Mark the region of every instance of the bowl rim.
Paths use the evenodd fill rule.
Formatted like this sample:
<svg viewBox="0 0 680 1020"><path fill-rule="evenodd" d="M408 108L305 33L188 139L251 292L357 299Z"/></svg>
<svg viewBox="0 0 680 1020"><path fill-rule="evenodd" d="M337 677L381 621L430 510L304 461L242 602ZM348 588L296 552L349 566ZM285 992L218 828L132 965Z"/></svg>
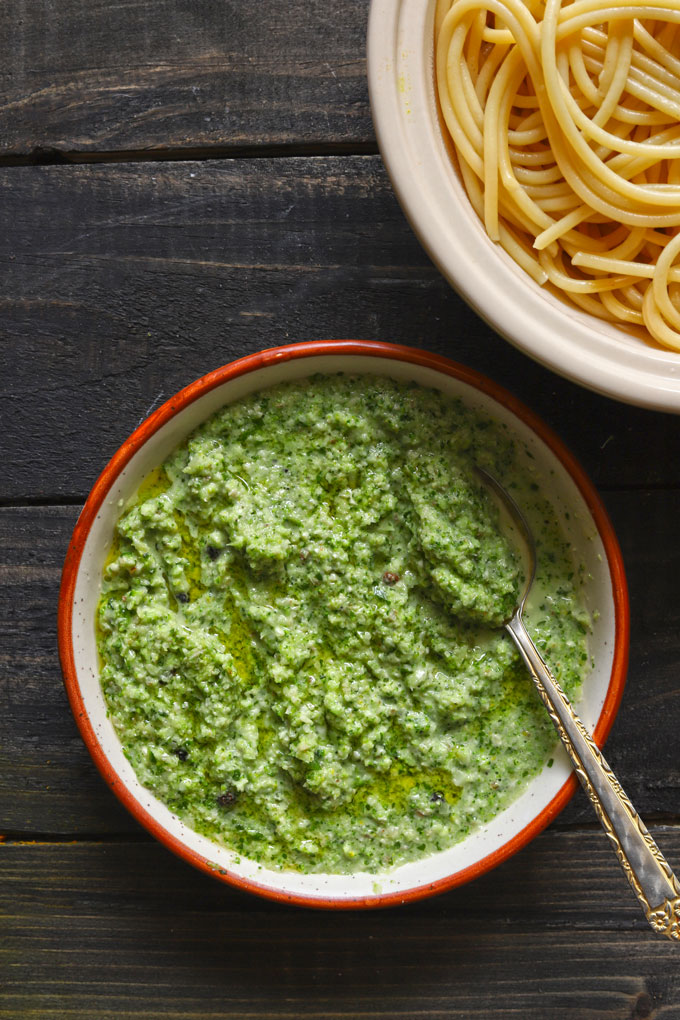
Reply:
<svg viewBox="0 0 680 1020"><path fill-rule="evenodd" d="M371 110L379 151L403 213L423 248L447 281L492 329L533 360L579 385L619 401L667 413L680 414L680 353L622 334L616 327L563 302L533 281L500 246L489 239L458 178L450 144L443 129L434 80L434 0L371 0L367 32L367 77Z"/></svg>
<svg viewBox="0 0 680 1020"><path fill-rule="evenodd" d="M496 850L446 877L401 891L343 898L288 893L234 874L190 848L168 830L136 799L112 766L96 734L79 684L73 642L74 595L79 569L89 531L111 487L133 456L159 429L189 405L212 390L236 378L283 361L332 355L373 357L414 364L448 375L482 392L506 408L537 434L570 474L590 512L605 549L614 606L614 643L611 673L603 705L592 735L597 746L602 746L612 726L622 698L628 662L630 623L627 583L619 544L601 499L583 469L554 431L510 392L477 371L442 356L414 348L377 341L331 340L295 343L250 354L217 368L184 387L141 423L112 456L94 484L75 525L64 562L58 605L58 649L66 692L80 733L101 775L133 817L167 848L195 867L235 887L278 901L309 907L343 909L376 908L412 902L468 882L489 871L532 841L557 815L572 797L578 783L573 773L546 806L527 825Z"/></svg>

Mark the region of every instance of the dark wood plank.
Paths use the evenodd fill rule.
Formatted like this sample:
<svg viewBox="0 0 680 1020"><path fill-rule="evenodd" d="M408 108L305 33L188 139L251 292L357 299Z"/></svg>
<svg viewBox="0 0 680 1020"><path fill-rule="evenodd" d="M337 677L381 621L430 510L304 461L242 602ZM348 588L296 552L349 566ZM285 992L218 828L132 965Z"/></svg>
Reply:
<svg viewBox="0 0 680 1020"><path fill-rule="evenodd" d="M378 1016L408 1020L553 1020L611 1020L674 1017L680 996L677 947L651 933L601 833L550 833L540 836L530 848L471 885L409 907L374 913L305 912L239 894L197 873L155 844L0 845L0 904L5 916L0 953L4 987L0 1018L27 1016L48 1020L199 1018L375 1020ZM670 854L680 858L680 830L664 828L653 833Z"/></svg>
<svg viewBox="0 0 680 1020"><path fill-rule="evenodd" d="M0 37L3 41L0 80L0 155L20 155L53 150L73 156L102 151L273 145L374 145L367 95L364 52L368 0L335 0L331 8L318 0L271 0L267 4L245 5L237 0L135 0L112 4L99 0L64 0L60 3L25 4L24 0L8 0L0 5Z"/></svg>
<svg viewBox="0 0 680 1020"><path fill-rule="evenodd" d="M133 819L112 796L94 768L73 719L62 682L56 647L56 616L60 576L64 555L78 512L75 508L0 510L0 830L33 833L55 831L81 834L139 831Z"/></svg>
<svg viewBox="0 0 680 1020"><path fill-rule="evenodd" d="M54 633L60 569L77 512L73 507L35 508L0 509L0 825L5 832L72 835L141 832L97 775L71 717L61 680ZM648 818L680 818L680 770L675 735L680 717L680 690L677 677L677 635L680 630L680 608L675 594L680 566L680 550L674 538L680 509L680 492L611 492L607 497L627 563L631 591L632 625L631 664L624 700L607 748L608 757L640 811ZM560 826L593 823L592 809L580 792L558 821ZM641 509L646 525L646 543L639 542Z"/></svg>
<svg viewBox="0 0 680 1020"><path fill-rule="evenodd" d="M680 485L680 432L668 417L617 404L556 377L509 346L468 309L430 263L404 219L378 156L82 167L37 167L0 171L0 300L4 339L0 349L0 400L4 409L0 451L4 468L0 497L6 501L82 499L108 457L151 408L196 377L239 355L295 340L354 337L402 342L447 354L496 378L537 410L568 442L600 485Z"/></svg>

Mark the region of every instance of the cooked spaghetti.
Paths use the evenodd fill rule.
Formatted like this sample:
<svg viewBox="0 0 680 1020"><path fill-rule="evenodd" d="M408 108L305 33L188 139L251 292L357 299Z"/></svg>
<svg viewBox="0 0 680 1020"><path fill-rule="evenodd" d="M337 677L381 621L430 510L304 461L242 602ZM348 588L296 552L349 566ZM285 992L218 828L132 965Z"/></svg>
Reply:
<svg viewBox="0 0 680 1020"><path fill-rule="evenodd" d="M607 321L642 327L661 345L680 351L680 57L680 0L665 0L655 5L644 0L626 0L620 5L602 0L436 0L436 74L441 110L456 151L466 191L490 238L498 243L540 284L551 283L579 307Z"/></svg>

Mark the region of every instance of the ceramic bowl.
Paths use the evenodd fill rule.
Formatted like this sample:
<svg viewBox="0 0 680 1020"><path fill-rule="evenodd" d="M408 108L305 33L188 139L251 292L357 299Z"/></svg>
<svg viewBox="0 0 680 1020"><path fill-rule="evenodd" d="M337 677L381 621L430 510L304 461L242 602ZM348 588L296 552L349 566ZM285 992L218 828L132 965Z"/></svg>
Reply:
<svg viewBox="0 0 680 1020"><path fill-rule="evenodd" d="M585 597L588 606L598 612L589 644L595 667L585 683L578 711L600 745L609 731L622 694L628 649L628 602L620 550L603 506L584 473L558 439L531 412L493 382L451 361L417 350L378 343L339 341L291 345L249 356L210 373L181 391L141 424L107 464L89 496L74 531L65 562L59 606L59 646L67 691L79 729L102 775L126 807L155 837L190 863L228 883L274 899L321 907L372 907L405 902L455 886L486 872L524 845L558 814L574 791L575 783L565 753L556 753L553 766L542 771L510 807L453 848L383 874L311 875L266 869L193 831L138 782L109 719L100 684L94 621L103 566L111 544L116 520L143 480L200 423L225 404L273 384L318 373L348 372L384 375L436 388L501 421L531 454L567 536L586 565L587 582Z"/></svg>
<svg viewBox="0 0 680 1020"><path fill-rule="evenodd" d="M658 410L680 413L680 354L657 346L571 306L548 289L537 285L500 247L491 242L469 202L441 127L434 82L434 0L371 0L367 50L370 99L379 147L399 200L417 236L442 273L482 318L519 349L563 376L610 397Z"/></svg>

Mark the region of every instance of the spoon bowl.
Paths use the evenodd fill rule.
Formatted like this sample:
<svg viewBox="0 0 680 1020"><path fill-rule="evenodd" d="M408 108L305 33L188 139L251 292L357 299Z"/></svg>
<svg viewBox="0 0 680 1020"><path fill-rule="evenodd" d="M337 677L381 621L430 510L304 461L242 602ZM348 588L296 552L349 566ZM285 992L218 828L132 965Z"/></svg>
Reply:
<svg viewBox="0 0 680 1020"><path fill-rule="evenodd" d="M519 533L522 549L526 554L524 558L525 564L524 582L517 605L514 612L523 612L530 591L536 576L537 556L535 540L530 526L519 506L507 490L502 486L498 480L485 469L477 465L475 469L478 475L495 496L499 506L507 514L511 533L509 537L513 538L515 533Z"/></svg>

